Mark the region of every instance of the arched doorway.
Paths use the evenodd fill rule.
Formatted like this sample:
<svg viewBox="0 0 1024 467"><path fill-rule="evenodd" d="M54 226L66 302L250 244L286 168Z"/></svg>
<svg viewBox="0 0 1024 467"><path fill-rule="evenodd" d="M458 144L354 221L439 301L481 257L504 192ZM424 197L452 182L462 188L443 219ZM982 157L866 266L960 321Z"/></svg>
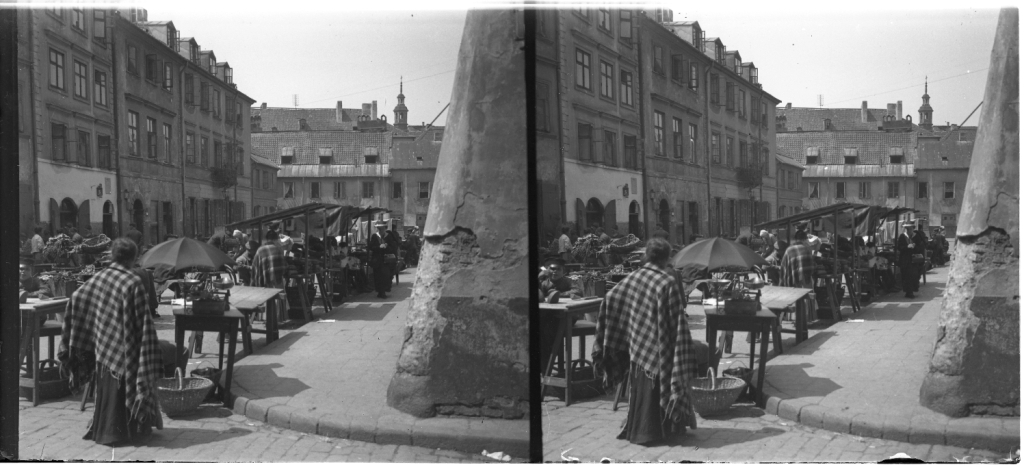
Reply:
<svg viewBox="0 0 1024 467"><path fill-rule="evenodd" d="M106 201L103 206L102 231L103 234L110 238L115 238L114 229L114 207L112 201Z"/></svg>
<svg viewBox="0 0 1024 467"><path fill-rule="evenodd" d="M604 226L604 207L602 203L595 198L591 198L586 205L586 224L583 228L588 229L597 226Z"/></svg>
<svg viewBox="0 0 1024 467"><path fill-rule="evenodd" d="M671 209L668 201L664 199L660 201L659 206L658 214L660 227L667 232L671 232Z"/></svg>
<svg viewBox="0 0 1024 467"><path fill-rule="evenodd" d="M60 205L59 224L55 233L59 232L63 229L69 227L78 227L78 208L75 202L69 198L65 198Z"/></svg>
<svg viewBox="0 0 1024 467"><path fill-rule="evenodd" d="M144 233L144 224L145 214L143 202L139 199L137 199L133 202L132 209L132 221L135 225L137 230Z"/></svg>
<svg viewBox="0 0 1024 467"><path fill-rule="evenodd" d="M629 206L629 233L635 236L640 237L640 204L636 201L632 201Z"/></svg>

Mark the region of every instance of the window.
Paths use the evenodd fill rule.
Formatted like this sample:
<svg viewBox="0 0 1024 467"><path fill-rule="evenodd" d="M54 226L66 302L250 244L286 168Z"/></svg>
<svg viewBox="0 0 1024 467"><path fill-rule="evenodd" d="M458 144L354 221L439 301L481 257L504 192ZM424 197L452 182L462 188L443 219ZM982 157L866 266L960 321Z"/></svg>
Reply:
<svg viewBox="0 0 1024 467"><path fill-rule="evenodd" d="M536 104L536 130L546 132L550 131L548 118L550 113L549 106L549 89L547 83L537 83L535 88L536 92L535 96ZM538 11L538 16L540 16L543 12Z"/></svg>
<svg viewBox="0 0 1024 467"><path fill-rule="evenodd" d="M57 161L67 161L67 139L65 134L66 130L65 125L57 123L51 123L51 142L52 160Z"/></svg>
<svg viewBox="0 0 1024 467"><path fill-rule="evenodd" d="M890 147L889 154L890 160L890 164L904 164L904 147Z"/></svg>
<svg viewBox="0 0 1024 467"><path fill-rule="evenodd" d="M163 89L167 90L171 90L173 86L173 73L172 64L168 62L164 62L164 68Z"/></svg>
<svg viewBox="0 0 1024 467"><path fill-rule="evenodd" d="M738 144L738 167L749 167L750 165L748 161L747 152L747 143L744 141L740 141Z"/></svg>
<svg viewBox="0 0 1024 467"><path fill-rule="evenodd" d="M614 67L607 62L601 61L599 65L600 67L600 90L601 96L613 99L614 85L613 77Z"/></svg>
<svg viewBox="0 0 1024 467"><path fill-rule="evenodd" d="M162 124L163 135L164 145L163 145L165 161L167 163L171 163L172 149L171 143L172 139L171 135L172 133L172 129L171 125L167 124Z"/></svg>
<svg viewBox="0 0 1024 467"><path fill-rule="evenodd" d="M758 124L758 119L760 115L760 110L758 107L761 101L756 100L752 94L751 99L751 123Z"/></svg>
<svg viewBox="0 0 1024 467"><path fill-rule="evenodd" d="M720 89L719 88L719 78L717 74L710 74L710 102L713 104L719 104L720 99L719 98Z"/></svg>
<svg viewBox="0 0 1024 467"><path fill-rule="evenodd" d="M319 148L319 164L331 164L333 159L333 148Z"/></svg>
<svg viewBox="0 0 1024 467"><path fill-rule="evenodd" d="M147 141L147 156L152 159L157 157L157 144L156 123L155 119L147 117L146 121Z"/></svg>
<svg viewBox="0 0 1024 467"><path fill-rule="evenodd" d="M943 199L955 199L955 182L944 182L944 192Z"/></svg>
<svg viewBox="0 0 1024 467"><path fill-rule="evenodd" d="M190 105L194 105L195 101L194 92L194 86L193 75L190 73L186 73L184 77L184 98L185 104Z"/></svg>
<svg viewBox="0 0 1024 467"><path fill-rule="evenodd" d="M281 147L281 164L292 164L294 159L294 147Z"/></svg>
<svg viewBox="0 0 1024 467"><path fill-rule="evenodd" d="M155 54L145 54L145 78L150 81L157 82L159 79L160 73L159 66L159 62Z"/></svg>
<svg viewBox="0 0 1024 467"><path fill-rule="evenodd" d="M958 142L970 142L970 135L969 133L964 131L960 131L959 133L958 131Z"/></svg>
<svg viewBox="0 0 1024 467"><path fill-rule="evenodd" d="M809 193L808 198L813 199L819 199L819 182L809 182L808 185Z"/></svg>
<svg viewBox="0 0 1024 467"><path fill-rule="evenodd" d="M64 54L53 49L50 49L49 56L49 86L62 90L65 89L65 76L64 78L65 69Z"/></svg>
<svg viewBox="0 0 1024 467"><path fill-rule="evenodd" d="M106 37L106 13L104 10L96 9L94 12L94 23L93 34L95 39L102 39Z"/></svg>
<svg viewBox="0 0 1024 467"><path fill-rule="evenodd" d="M435 131L433 134L433 141L436 142L442 142L443 140L443 131Z"/></svg>
<svg viewBox="0 0 1024 467"><path fill-rule="evenodd" d="M665 134L664 121L665 117L662 112L654 111L654 118L655 155L665 155Z"/></svg>
<svg viewBox="0 0 1024 467"><path fill-rule="evenodd" d="M918 182L918 192L917 197L920 199L928 198L928 182Z"/></svg>
<svg viewBox="0 0 1024 467"><path fill-rule="evenodd" d="M592 128L590 124L580 123L578 125L578 156L580 161L591 161L593 157Z"/></svg>
<svg viewBox="0 0 1024 467"><path fill-rule="evenodd" d="M624 135L623 140L624 167L629 168L634 170L639 168L639 164L637 160L636 145L636 137L632 135Z"/></svg>
<svg viewBox="0 0 1024 467"><path fill-rule="evenodd" d="M587 90L591 90L590 76L591 58L590 54L579 49L576 49L576 73L575 82L576 86Z"/></svg>
<svg viewBox="0 0 1024 467"><path fill-rule="evenodd" d="M858 148L844 148L844 160L845 164L856 164L858 155Z"/></svg>
<svg viewBox="0 0 1024 467"><path fill-rule="evenodd" d="M334 182L333 187L333 197L337 199L344 199L346 195L345 182ZM267 188L268 177L266 177L267 173L263 172L263 187Z"/></svg>
<svg viewBox="0 0 1024 467"><path fill-rule="evenodd" d="M107 86L105 73L98 71L94 71L94 102L99 105L103 106L107 106Z"/></svg>
<svg viewBox="0 0 1024 467"><path fill-rule="evenodd" d="M430 195L430 182L419 182L418 187L418 199L429 199Z"/></svg>
<svg viewBox="0 0 1024 467"><path fill-rule="evenodd" d="M689 149L690 163L696 164L697 158L697 124L689 124Z"/></svg>
<svg viewBox="0 0 1024 467"><path fill-rule="evenodd" d="M138 113L129 110L128 115L128 133L129 155L138 156L140 155L139 146L139 142Z"/></svg>
<svg viewBox="0 0 1024 467"><path fill-rule="evenodd" d="M673 126L672 130L673 134L673 157L680 160L683 156L683 134L682 132L683 124L681 120L677 118L673 118Z"/></svg>
<svg viewBox="0 0 1024 467"><path fill-rule="evenodd" d="M733 162L733 145L734 141L732 137L726 136L725 165L731 167Z"/></svg>
<svg viewBox="0 0 1024 467"><path fill-rule="evenodd" d="M659 44L654 44L653 47L652 58L653 66L653 70L655 73L664 74L663 53L663 49Z"/></svg>
<svg viewBox="0 0 1024 467"><path fill-rule="evenodd" d="M210 94L209 83L202 81L200 83L200 111L210 111Z"/></svg>
<svg viewBox="0 0 1024 467"><path fill-rule="evenodd" d="M694 61L689 64L689 84L688 86L690 90L697 91L699 87L699 75L698 64Z"/></svg>
<svg viewBox="0 0 1024 467"><path fill-rule="evenodd" d="M220 89L213 89L213 96L212 109L214 117L219 117L221 112L220 97Z"/></svg>
<svg viewBox="0 0 1024 467"><path fill-rule="evenodd" d="M887 198L898 198L900 191L900 182L887 182Z"/></svg>
<svg viewBox="0 0 1024 467"><path fill-rule="evenodd" d="M617 156L616 152L617 146L617 142L616 133L606 130L604 133L603 152L605 164L611 166L617 166Z"/></svg>
<svg viewBox="0 0 1024 467"><path fill-rule="evenodd" d="M632 73L624 70L620 70L620 102L627 106L633 106L633 82Z"/></svg>
<svg viewBox="0 0 1024 467"><path fill-rule="evenodd" d="M364 150L364 164L378 164L378 148L374 147L365 147Z"/></svg>
<svg viewBox="0 0 1024 467"><path fill-rule="evenodd" d="M726 84L726 111L732 111L736 110L735 84L728 82Z"/></svg>
<svg viewBox="0 0 1024 467"><path fill-rule="evenodd" d="M619 23L619 36L621 41L628 43L632 43L633 32L632 29L632 12L628 10L624 9L619 11L620 16Z"/></svg>
<svg viewBox="0 0 1024 467"><path fill-rule="evenodd" d="M91 166L91 156L90 151L91 147L90 142L90 135L87 131L78 130L78 139L76 143L76 148L77 164L84 166Z"/></svg>
<svg viewBox="0 0 1024 467"><path fill-rule="evenodd" d="M137 49L134 45L128 44L126 51L126 70L130 73L137 75L138 74L137 53Z"/></svg>
<svg viewBox="0 0 1024 467"><path fill-rule="evenodd" d="M284 189L283 197L287 199L294 198L293 182L283 182L283 191Z"/></svg>
<svg viewBox="0 0 1024 467"><path fill-rule="evenodd" d="M720 142L721 136L717 133L712 133L711 138L711 148L712 162L716 164L721 164L721 151Z"/></svg>
<svg viewBox="0 0 1024 467"><path fill-rule="evenodd" d="M845 182L837 182L836 185L836 196L834 196L838 199L841 199L846 198L845 189L846 185Z"/></svg>
<svg viewBox="0 0 1024 467"><path fill-rule="evenodd" d="M670 73L671 79L681 83L686 81L688 72L686 69L686 61L683 60L681 55L675 54L671 54L670 57L671 62Z"/></svg>
<svg viewBox="0 0 1024 467"><path fill-rule="evenodd" d="M610 22L611 22L610 13L607 9L598 9L598 26L602 29L609 32L611 27Z"/></svg>
<svg viewBox="0 0 1024 467"><path fill-rule="evenodd" d="M221 167L224 165L223 154L223 144L219 141L214 141L213 146L213 167Z"/></svg>
<svg viewBox="0 0 1024 467"><path fill-rule="evenodd" d="M310 198L316 199L320 199L320 182L310 182Z"/></svg>
<svg viewBox="0 0 1024 467"><path fill-rule="evenodd" d="M764 101L760 103L761 119L761 126L767 128L767 105Z"/></svg>
<svg viewBox="0 0 1024 467"><path fill-rule="evenodd" d="M762 148L761 161L762 175L766 177L770 175L770 169L769 150L766 148Z"/></svg>
<svg viewBox="0 0 1024 467"><path fill-rule="evenodd" d="M373 198L375 190L374 182L368 182L364 181L362 184L362 198Z"/></svg>
<svg viewBox="0 0 1024 467"><path fill-rule="evenodd" d="M746 92L742 89L738 91L738 99L737 106L738 116L741 118L746 118Z"/></svg>
<svg viewBox="0 0 1024 467"><path fill-rule="evenodd" d="M189 164L195 164L195 137L193 132L187 132L185 137L186 153L186 162Z"/></svg>
<svg viewBox="0 0 1024 467"><path fill-rule="evenodd" d="M397 199L398 198L402 198L402 182L393 182L393 193L392 197Z"/></svg>
<svg viewBox="0 0 1024 467"><path fill-rule="evenodd" d="M871 199L871 182L859 182L858 198L863 199Z"/></svg>
<svg viewBox="0 0 1024 467"><path fill-rule="evenodd" d="M206 167L208 166L209 146L209 139L205 136L201 136L200 141L200 166Z"/></svg>
<svg viewBox="0 0 1024 467"><path fill-rule="evenodd" d="M235 156L235 162L238 175L244 175L245 159L245 152L242 146L236 146Z"/></svg>
<svg viewBox="0 0 1024 467"><path fill-rule="evenodd" d="M73 82L73 92L76 97L87 98L88 83L87 80L87 65L86 65L76 60L73 63L73 71L74 75Z"/></svg>

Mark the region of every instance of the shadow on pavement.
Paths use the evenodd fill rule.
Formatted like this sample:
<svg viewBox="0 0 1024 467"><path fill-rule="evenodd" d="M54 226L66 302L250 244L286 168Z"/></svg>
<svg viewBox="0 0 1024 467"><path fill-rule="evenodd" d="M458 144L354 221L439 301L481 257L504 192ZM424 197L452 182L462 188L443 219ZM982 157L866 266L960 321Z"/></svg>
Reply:
<svg viewBox="0 0 1024 467"><path fill-rule="evenodd" d="M911 303L910 306L902 306L898 303L888 303L883 306L878 306L862 309L861 313L857 314L856 318L868 321L881 321L885 320L898 321L909 321L913 319L917 312L923 308L923 303Z"/></svg>
<svg viewBox="0 0 1024 467"><path fill-rule="evenodd" d="M717 427L709 429L704 429L703 432L712 431L711 436L703 436L702 429L688 430L686 434L654 444L646 445L648 447L684 447L689 446L712 447L719 447L759 440L783 434L786 430L770 427L765 427L758 430L747 430L732 428Z"/></svg>
<svg viewBox="0 0 1024 467"><path fill-rule="evenodd" d="M784 354L795 355L808 355L812 354L816 351L829 339L837 334L835 331L822 331L811 336L806 340L792 347L784 347ZM786 339L782 340L785 344ZM795 345L795 336L793 339ZM835 322L833 320L830 324Z"/></svg>
<svg viewBox="0 0 1024 467"><path fill-rule="evenodd" d="M824 397L843 387L829 379L811 376L804 370L815 366L809 363L803 363L794 365L772 365L767 368L765 378L765 384L787 394L792 397ZM752 384L756 384L756 372L753 379ZM771 384L773 379L776 384ZM786 384L778 384L783 382Z"/></svg>
<svg viewBox="0 0 1024 467"><path fill-rule="evenodd" d="M380 321L384 319L391 310L395 308L395 303L388 303L384 302L379 304L362 302L350 304L356 306L339 306L331 313L324 317L328 319L336 319L342 321Z"/></svg>
<svg viewBox="0 0 1024 467"><path fill-rule="evenodd" d="M753 405L743 405L740 403L733 405L726 411L717 414L705 416L700 417L707 420L730 420L738 418L756 418L764 415L765 411Z"/></svg>
<svg viewBox="0 0 1024 467"><path fill-rule="evenodd" d="M227 418L234 414L231 410L223 406L222 402L217 401L203 404L199 406L197 410L185 414L177 415L172 417L165 414L163 416L166 418L178 421L194 421L203 419L220 418Z"/></svg>
<svg viewBox="0 0 1024 467"><path fill-rule="evenodd" d="M294 396L310 388L311 387L296 378L282 377L278 377L274 369L283 367L284 366L276 362L271 364L255 365L248 365L234 369L239 376L242 373L257 375L258 387L245 388L262 399L277 397L289 397Z"/></svg>
<svg viewBox="0 0 1024 467"><path fill-rule="evenodd" d="M279 339L267 346L254 351L257 353L264 355L281 355L287 351L291 345L295 344L298 340L307 335L306 331L293 331L282 335Z"/></svg>
<svg viewBox="0 0 1024 467"><path fill-rule="evenodd" d="M235 427L223 431L195 428L165 428L161 430L154 430L153 435L135 446L158 446L167 449L185 449L212 442L225 440L251 434L252 430Z"/></svg>

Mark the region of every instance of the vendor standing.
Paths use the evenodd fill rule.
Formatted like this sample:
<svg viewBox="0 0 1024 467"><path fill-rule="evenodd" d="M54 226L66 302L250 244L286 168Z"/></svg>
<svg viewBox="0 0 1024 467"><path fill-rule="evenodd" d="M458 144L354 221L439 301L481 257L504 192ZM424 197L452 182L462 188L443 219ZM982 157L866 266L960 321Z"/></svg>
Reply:
<svg viewBox="0 0 1024 467"><path fill-rule="evenodd" d="M915 223L912 221L908 221L903 224L904 232L898 237L896 248L898 255L898 265L900 269L903 290L906 298L915 298L914 293L918 291L918 283L920 275L919 264L915 263L914 259L914 255L923 250L923 245L918 245L914 237L914 231Z"/></svg>
<svg viewBox="0 0 1024 467"><path fill-rule="evenodd" d="M617 439L626 439L635 444L647 444L683 434L687 427L696 428L696 419L689 395L689 382L696 368L695 352L684 311L686 300L669 263L671 246L665 239L655 237L648 241L646 250L647 264L630 274L607 294L599 312L593 354L597 375L603 375L604 388L613 388L628 376L630 389L628 416Z"/></svg>
<svg viewBox="0 0 1024 467"><path fill-rule="evenodd" d="M136 244L127 238L117 238L111 244L112 265L98 273L73 293L63 325L59 358L62 370L71 373L71 387L79 387L86 382L93 382L95 389L95 410L87 432L83 438L105 445L136 440L151 433L152 427L163 428L159 404L155 390L156 381L161 375L162 358L142 279L130 270L138 251Z"/></svg>
<svg viewBox="0 0 1024 467"><path fill-rule="evenodd" d="M377 230L370 238L368 244L368 248L370 256L370 264L373 270L373 276L374 288L377 293L377 298L387 298L386 293L390 287L391 274L385 258L391 251L386 229L387 225L384 221L380 221L375 224Z"/></svg>

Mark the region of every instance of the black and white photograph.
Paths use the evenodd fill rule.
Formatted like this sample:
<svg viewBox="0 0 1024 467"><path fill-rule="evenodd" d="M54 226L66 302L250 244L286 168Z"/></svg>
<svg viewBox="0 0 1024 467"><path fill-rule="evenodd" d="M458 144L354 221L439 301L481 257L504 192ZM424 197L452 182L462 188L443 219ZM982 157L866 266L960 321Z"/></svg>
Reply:
<svg viewBox="0 0 1024 467"><path fill-rule="evenodd" d="M21 461L204 463L580 463L671 462L734 463L1020 463L1019 9L999 2L659 2L380 2L136 0L10 0L0 4L0 180L3 289L0 322L0 458Z"/></svg>

